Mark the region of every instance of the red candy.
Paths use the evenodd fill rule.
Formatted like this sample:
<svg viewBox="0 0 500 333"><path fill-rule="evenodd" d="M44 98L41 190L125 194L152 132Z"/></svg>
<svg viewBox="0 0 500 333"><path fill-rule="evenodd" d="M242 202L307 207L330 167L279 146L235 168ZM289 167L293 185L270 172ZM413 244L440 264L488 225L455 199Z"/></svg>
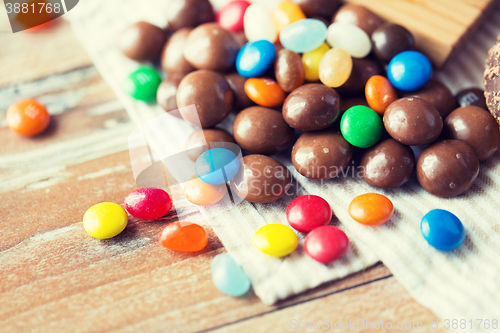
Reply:
<svg viewBox="0 0 500 333"><path fill-rule="evenodd" d="M345 255L349 246L349 240L346 234L340 229L330 225L326 225L314 229L305 237L304 246L305 252L313 259L321 263L327 264L339 259Z"/></svg>
<svg viewBox="0 0 500 333"><path fill-rule="evenodd" d="M155 188L141 188L130 193L125 199L125 208L133 216L145 219L156 219L168 213L172 207L172 201L169 195L164 190Z"/></svg>
<svg viewBox="0 0 500 333"><path fill-rule="evenodd" d="M201 250L208 244L208 236L206 230L201 226L197 224L189 222L175 222L166 226L161 232L159 241L162 246L171 250L183 252L196 252Z"/></svg>
<svg viewBox="0 0 500 333"><path fill-rule="evenodd" d="M250 5L249 1L240 0L236 0L238 1L233 1L224 6L218 13L216 19L217 23L222 27L229 31L234 32L238 32L243 31L244 25L243 20L245 11Z"/></svg>
<svg viewBox="0 0 500 333"><path fill-rule="evenodd" d="M329 204L321 197L314 195L303 195L295 199L287 206L286 216L289 223L294 229L303 232L308 232L320 226L327 224L331 221L333 213Z"/></svg>

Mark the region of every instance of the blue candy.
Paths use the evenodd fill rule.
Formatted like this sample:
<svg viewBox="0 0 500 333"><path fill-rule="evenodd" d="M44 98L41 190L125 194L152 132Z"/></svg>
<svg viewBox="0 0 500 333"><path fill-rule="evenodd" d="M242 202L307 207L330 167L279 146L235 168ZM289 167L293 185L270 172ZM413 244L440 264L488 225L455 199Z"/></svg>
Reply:
<svg viewBox="0 0 500 333"><path fill-rule="evenodd" d="M211 266L212 277L214 285L222 292L231 296L241 296L247 293L250 288L251 284L250 280L228 253L218 254L212 261Z"/></svg>
<svg viewBox="0 0 500 333"><path fill-rule="evenodd" d="M325 42L327 34L327 26L322 22L315 19L305 19L294 22L283 29L280 35L280 42L285 49L291 50L297 53L302 53L314 50L320 46Z"/></svg>
<svg viewBox="0 0 500 333"><path fill-rule="evenodd" d="M421 222L421 232L428 243L435 248L442 251L450 251L459 247L463 242L465 238L465 230L462 223L455 215L448 211L439 209L432 210L424 216Z"/></svg>
<svg viewBox="0 0 500 333"><path fill-rule="evenodd" d="M213 148L205 152L199 156L195 163L195 173L202 181L208 184L215 185L223 184L232 179L238 172L240 165L238 158L232 151L224 148Z"/></svg>
<svg viewBox="0 0 500 333"><path fill-rule="evenodd" d="M428 83L432 75L432 66L428 58L420 52L414 51L405 51L396 55L390 62L387 68L387 76L391 84L398 89L405 91L415 91L421 88Z"/></svg>
<svg viewBox="0 0 500 333"><path fill-rule="evenodd" d="M259 40L246 43L240 50L236 59L236 69L241 76L248 78L257 77L263 75L270 67L273 63L276 53L275 46L270 42L266 40Z"/></svg>

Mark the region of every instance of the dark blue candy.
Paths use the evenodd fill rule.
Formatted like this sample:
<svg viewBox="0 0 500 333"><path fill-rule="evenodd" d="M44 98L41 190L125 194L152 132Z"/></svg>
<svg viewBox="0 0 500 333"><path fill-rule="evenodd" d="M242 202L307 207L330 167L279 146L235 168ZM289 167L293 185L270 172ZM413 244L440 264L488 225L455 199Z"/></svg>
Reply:
<svg viewBox="0 0 500 333"><path fill-rule="evenodd" d="M396 55L390 62L387 68L387 76L391 84L398 89L405 91L414 91L418 90L428 83L432 75L432 66L428 58L420 52L414 51L405 51Z"/></svg>
<svg viewBox="0 0 500 333"><path fill-rule="evenodd" d="M232 179L238 172L240 165L238 158L232 151L222 148L214 148L205 152L199 156L195 163L195 173L202 181L208 184L215 185L223 184Z"/></svg>
<svg viewBox="0 0 500 333"><path fill-rule="evenodd" d="M274 45L270 42L266 40L255 41L246 43L240 50L236 59L236 69L241 76L248 78L257 77L263 75L270 67L273 63L276 52Z"/></svg>
<svg viewBox="0 0 500 333"><path fill-rule="evenodd" d="M442 251L450 251L459 247L463 242L465 238L465 231L462 223L455 215L448 211L439 209L432 210L424 216L421 222L421 232L428 243L435 248Z"/></svg>

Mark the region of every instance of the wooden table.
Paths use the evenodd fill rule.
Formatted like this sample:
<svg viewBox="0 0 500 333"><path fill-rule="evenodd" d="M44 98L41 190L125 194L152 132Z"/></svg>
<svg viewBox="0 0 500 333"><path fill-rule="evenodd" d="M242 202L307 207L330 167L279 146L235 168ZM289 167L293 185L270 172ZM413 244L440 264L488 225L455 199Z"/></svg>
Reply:
<svg viewBox="0 0 500 333"><path fill-rule="evenodd" d="M342 323L361 319L371 322L407 323L437 321L435 315L414 301L383 264L338 281L330 283L272 306L265 305L251 292L243 298L229 297L218 291L211 282L210 263L214 256L225 251L217 236L209 229L210 239L207 249L197 254L173 253L158 246L157 236L166 223L175 219L175 211L160 221L145 223L131 219L126 230L114 239L102 241L90 238L82 227L81 219L88 206L105 201L122 203L125 196L137 187L133 178L127 147L127 137L134 127L126 112L96 70L73 34L68 23L60 20L51 31L34 33L0 34L0 209L0 332L184 332L199 331L274 332L289 331L300 322L317 322L324 320ZM37 138L18 137L5 126L5 111L13 101L33 96L46 103L54 115L49 129ZM369 332L374 331L362 326L348 332ZM417 328L400 330L406 332L422 332ZM445 332L441 329L431 332Z"/></svg>

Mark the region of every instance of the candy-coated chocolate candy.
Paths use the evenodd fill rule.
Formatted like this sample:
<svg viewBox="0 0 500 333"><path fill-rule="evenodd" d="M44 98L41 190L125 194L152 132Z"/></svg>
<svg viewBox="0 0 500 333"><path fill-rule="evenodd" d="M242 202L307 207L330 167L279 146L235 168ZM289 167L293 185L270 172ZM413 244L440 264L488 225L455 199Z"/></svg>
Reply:
<svg viewBox="0 0 500 333"><path fill-rule="evenodd" d="M164 228L160 234L159 241L162 246L168 249L181 252L198 252L205 248L208 242L208 236L206 230L201 226L197 224L189 222L180 221L171 223Z"/></svg>
<svg viewBox="0 0 500 333"><path fill-rule="evenodd" d="M375 193L367 193L355 197L350 204L348 210L351 217L358 222L367 225L380 225L389 221L393 214L394 210L393 204L388 198L383 195Z"/></svg>
<svg viewBox="0 0 500 333"><path fill-rule="evenodd" d="M244 86L247 79L235 72L227 75L225 77L230 87L233 92L234 98L234 107L236 112L238 112L245 108L255 105L253 101L249 98L245 91Z"/></svg>
<svg viewBox="0 0 500 333"><path fill-rule="evenodd" d="M226 294L235 297L242 296L247 293L251 286L251 282L250 280L241 268L228 253L223 253L214 257L211 264L211 273L213 282L217 289Z"/></svg>
<svg viewBox="0 0 500 333"><path fill-rule="evenodd" d="M275 80L264 78L251 78L246 81L245 86L245 90L248 96L251 100L257 104L262 106L271 108L281 106L285 98L285 93Z"/></svg>
<svg viewBox="0 0 500 333"><path fill-rule="evenodd" d="M459 106L466 106L471 105L480 107L484 109L488 110L484 94L484 90L477 88L470 88L459 91L455 96L456 102Z"/></svg>
<svg viewBox="0 0 500 333"><path fill-rule="evenodd" d="M368 107L369 107L365 97L352 97L354 98L343 99L341 100L340 109L341 114L342 114L349 109L354 106L362 105Z"/></svg>
<svg viewBox="0 0 500 333"><path fill-rule="evenodd" d="M184 50L186 42L188 36L192 30L192 28L183 28L173 33L163 49L161 60L161 66L164 71L171 75L176 75L182 78L182 77L195 70L195 68L188 62L184 56Z"/></svg>
<svg viewBox="0 0 500 333"><path fill-rule="evenodd" d="M320 62L319 67L319 77L322 83L327 86L335 88L339 87L345 83L349 78L351 73L353 64L351 56L344 50L340 48L334 48L326 52Z"/></svg>
<svg viewBox="0 0 500 333"><path fill-rule="evenodd" d="M454 97L450 90L442 83L439 80L431 79L422 89L412 92L408 92L404 93L404 97L416 97L424 100L435 106L440 115L443 119L451 112L456 108Z"/></svg>
<svg viewBox="0 0 500 333"><path fill-rule="evenodd" d="M452 213L448 211L440 209L434 209L429 212L422 218L421 225L421 231L423 236L428 243L435 248L442 251L450 251L456 249L464 242L466 234L464 227L459 218Z"/></svg>
<svg viewBox="0 0 500 333"><path fill-rule="evenodd" d="M360 28L350 23L336 22L328 26L327 39L327 43L333 48L341 48L348 52L352 57L359 58L364 58L371 52L371 41L367 33Z"/></svg>
<svg viewBox="0 0 500 333"><path fill-rule="evenodd" d="M290 227L282 224L268 224L258 229L253 236L253 243L255 247L264 253L276 257L282 257L287 255L294 251L298 244L298 237Z"/></svg>
<svg viewBox="0 0 500 333"><path fill-rule="evenodd" d="M273 43L277 40L278 35L276 29L269 13L265 7L256 3L254 3L249 6L245 12L244 17L244 27L245 35L248 41L263 40L267 40Z"/></svg>
<svg viewBox="0 0 500 333"><path fill-rule="evenodd" d="M285 0L279 4L271 14L276 31L280 34L285 27L295 22L306 18L305 14L304 14L299 6L293 2L289 0Z"/></svg>
<svg viewBox="0 0 500 333"><path fill-rule="evenodd" d="M95 238L102 239L106 239L114 237L121 233L127 225L128 220L128 216L124 208L115 203L103 202L90 207L85 213L83 217L83 226L88 234Z"/></svg>
<svg viewBox="0 0 500 333"><path fill-rule="evenodd" d="M349 246L349 240L346 234L340 229L334 226L329 225L325 225L316 228L307 234L304 241L304 250L309 256L320 263L327 264L335 261L343 257L347 253Z"/></svg>
<svg viewBox="0 0 500 333"><path fill-rule="evenodd" d="M238 32L243 30L244 26L244 16L245 12L250 5L249 1L241 0L236 0L228 3L223 7L220 10L217 14L216 18L216 22L224 28L229 31L234 32Z"/></svg>
<svg viewBox="0 0 500 333"><path fill-rule="evenodd" d="M414 46L414 39L412 34L404 27L396 24L388 23L384 23L374 30L371 36L374 54L381 60L388 63L392 58L403 51L412 50Z"/></svg>
<svg viewBox="0 0 500 333"><path fill-rule="evenodd" d="M349 4L345 4L336 12L331 22L340 22L353 24L357 26L366 32L370 36L376 28L382 24L383 22L381 18L367 8L361 5Z"/></svg>
<svg viewBox="0 0 500 333"><path fill-rule="evenodd" d="M328 50L330 50L329 46L325 42L317 48L311 51L306 52L302 54L302 62L304 66L305 74L305 79L311 82L319 81L319 65L323 57Z"/></svg>
<svg viewBox="0 0 500 333"><path fill-rule="evenodd" d="M393 88L388 79L380 75L373 75L367 82L365 87L365 91L366 99L371 109L380 114L383 115L387 107L393 102L398 99L397 91Z"/></svg>
<svg viewBox="0 0 500 333"><path fill-rule="evenodd" d="M342 134L347 141L354 146L361 148L367 148L376 144L381 137L383 132L383 125L379 115L371 109L362 105L358 105L347 110L343 115L341 119L340 127Z"/></svg>
<svg viewBox="0 0 500 333"><path fill-rule="evenodd" d="M227 189L225 184L219 185L214 185L208 184L204 182L197 177L187 181L184 187L184 193L188 201L196 205L202 206L206 206L214 204L220 201L227 194Z"/></svg>
<svg viewBox="0 0 500 333"><path fill-rule="evenodd" d="M330 19L333 15L335 11L340 5L340 0L292 0L301 8L303 12L307 17L320 16Z"/></svg>
<svg viewBox="0 0 500 333"><path fill-rule="evenodd" d="M162 189L154 188L141 188L130 193L124 200L126 210L132 215L144 219L156 219L165 215L172 209L172 201L168 193Z"/></svg>
<svg viewBox="0 0 500 333"><path fill-rule="evenodd" d="M148 66L143 66L138 69L129 75L124 82L123 87L124 91L128 94L135 99L140 100L146 102L151 102L155 100L157 94L157 90L162 81L161 77L157 70L152 67Z"/></svg>
<svg viewBox="0 0 500 333"><path fill-rule="evenodd" d="M266 72L273 63L276 54L275 47L272 43L266 40L259 40L246 43L240 50L236 59L236 69L241 76L248 78L260 76Z"/></svg>
<svg viewBox="0 0 500 333"><path fill-rule="evenodd" d="M323 22L313 19L304 19L291 24L284 28L280 35L280 41L284 48L291 50L297 53L302 53L314 50L323 44L326 39L327 27Z"/></svg>
<svg viewBox="0 0 500 333"><path fill-rule="evenodd" d="M18 134L26 136L34 136L41 133L49 126L50 120L50 115L44 105L33 99L25 99L13 103L8 109L6 115L7 124L10 129Z"/></svg>
<svg viewBox="0 0 500 333"><path fill-rule="evenodd" d="M287 220L292 227L297 230L306 233L320 226L326 225L331 221L333 213L331 208L327 201L320 197L315 195L302 195L291 201L287 208L286 213Z"/></svg>
<svg viewBox="0 0 500 333"><path fill-rule="evenodd" d="M305 75L304 67L302 63L301 57L296 53L292 51L283 49L277 53L274 65L275 76L278 83L282 89L286 92L290 92L299 87L304 83Z"/></svg>
<svg viewBox="0 0 500 333"><path fill-rule="evenodd" d="M195 27L204 23L214 21L214 12L212 6L208 0L170 0L167 7L166 17L169 27L174 31L187 27Z"/></svg>
<svg viewBox="0 0 500 333"><path fill-rule="evenodd" d="M159 56L164 44L165 44L167 37L167 33L162 29L150 23L141 21L133 24L120 33L118 40L118 46L123 53L129 58L134 60L141 61L153 60Z"/></svg>
<svg viewBox="0 0 500 333"><path fill-rule="evenodd" d="M200 155L209 149L217 147L217 144L231 143L235 143L234 138L230 134L223 130L219 129L200 129L194 131L189 137L186 143L186 153L190 159L195 163Z"/></svg>
<svg viewBox="0 0 500 333"><path fill-rule="evenodd" d="M392 58L387 68L387 76L392 85L399 90L408 91L414 91L422 88L428 83L432 75L432 66L428 58L420 52L414 51L404 51Z"/></svg>
<svg viewBox="0 0 500 333"><path fill-rule="evenodd" d="M240 165L237 156L230 150L223 148L213 148L201 154L198 158L195 164L195 171L198 177L205 183L213 185L220 185L225 183L234 177L238 172Z"/></svg>

